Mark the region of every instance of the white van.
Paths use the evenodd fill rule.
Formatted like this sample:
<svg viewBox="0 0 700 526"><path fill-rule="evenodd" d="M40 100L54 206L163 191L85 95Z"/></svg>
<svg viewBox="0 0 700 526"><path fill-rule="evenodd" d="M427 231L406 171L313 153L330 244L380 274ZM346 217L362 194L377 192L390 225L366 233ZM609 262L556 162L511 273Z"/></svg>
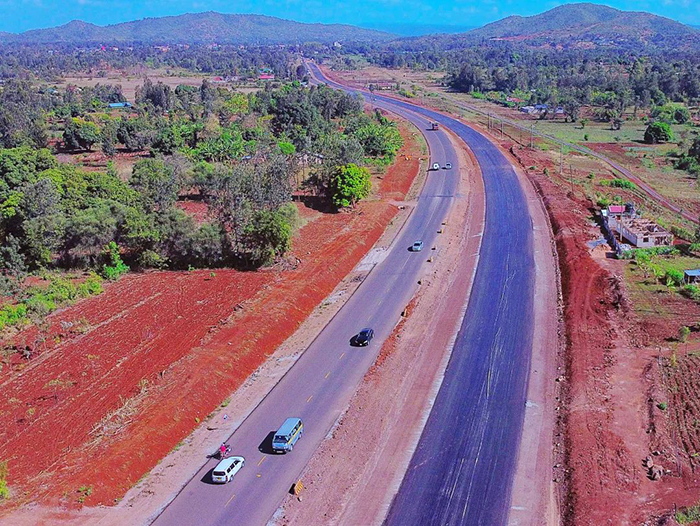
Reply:
<svg viewBox="0 0 700 526"><path fill-rule="evenodd" d="M212 481L215 483L219 483L224 484L230 482L238 471L245 465L245 461L244 457L238 456L226 458L219 462L212 472Z"/></svg>

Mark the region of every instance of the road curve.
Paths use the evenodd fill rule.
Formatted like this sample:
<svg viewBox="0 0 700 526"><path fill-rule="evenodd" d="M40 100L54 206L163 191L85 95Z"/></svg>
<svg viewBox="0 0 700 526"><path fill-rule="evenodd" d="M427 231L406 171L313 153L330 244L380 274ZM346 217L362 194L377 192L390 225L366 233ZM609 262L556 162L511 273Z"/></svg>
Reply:
<svg viewBox="0 0 700 526"><path fill-rule="evenodd" d="M534 274L532 223L525 197L512 166L499 149L482 135L457 120L442 114L392 98L372 95L376 102L424 115L455 132L474 153L482 172L486 196L486 221L479 262L466 313L434 405L400 488L394 499L386 519L387 525L477 525L498 526L506 523L524 415L529 370L532 351ZM317 66L309 64L314 75L323 78Z"/></svg>
<svg viewBox="0 0 700 526"><path fill-rule="evenodd" d="M349 402L364 374L375 360L381 345L400 318L400 314L415 292L429 252L410 253L407 248L416 240L423 240L427 249L433 245L442 221L453 201L457 187L458 160L450 141L444 132L424 132L431 151L431 160L442 165L451 161L453 169L430 172L413 212L394 243L349 300L282 379L235 431L229 439L233 454L246 457L246 465L229 485L212 485L210 476L216 460L205 461L202 467L154 522L158 526L262 525L269 520L311 457ZM289 416L301 417L305 423L304 435L291 453L276 456L269 451L270 434ZM375 329L375 338L368 348L354 348L349 345L350 337L366 325ZM424 130L429 126L429 118L399 108L394 110Z"/></svg>

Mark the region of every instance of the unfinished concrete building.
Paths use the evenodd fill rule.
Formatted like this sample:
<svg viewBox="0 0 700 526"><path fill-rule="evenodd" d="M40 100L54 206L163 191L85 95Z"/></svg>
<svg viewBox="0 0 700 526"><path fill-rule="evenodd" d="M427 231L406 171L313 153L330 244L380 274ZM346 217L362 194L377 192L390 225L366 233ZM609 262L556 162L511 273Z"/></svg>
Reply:
<svg viewBox="0 0 700 526"><path fill-rule="evenodd" d="M650 220L639 217L631 218L627 218L623 216L617 218L613 216L608 218L611 229L625 241L637 248L646 248L658 246L667 246L672 244L673 236L667 231L654 222Z"/></svg>
<svg viewBox="0 0 700 526"><path fill-rule="evenodd" d="M659 246L667 246L673 243L673 235L652 220L642 218L636 211L633 204L629 203L625 205L610 205L607 210L603 210L603 214L610 228L618 241L628 243L636 248L647 248Z"/></svg>

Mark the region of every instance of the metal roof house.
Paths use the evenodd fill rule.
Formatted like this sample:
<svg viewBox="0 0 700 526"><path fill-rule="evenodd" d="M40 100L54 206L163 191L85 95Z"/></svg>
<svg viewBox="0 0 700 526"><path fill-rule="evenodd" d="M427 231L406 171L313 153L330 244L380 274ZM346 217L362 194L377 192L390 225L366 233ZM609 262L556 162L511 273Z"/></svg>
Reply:
<svg viewBox="0 0 700 526"><path fill-rule="evenodd" d="M692 284L700 282L700 269L693 269L689 270L684 270L684 283L688 284Z"/></svg>
<svg viewBox="0 0 700 526"><path fill-rule="evenodd" d="M109 106L111 108L128 108L133 106L130 102L119 102L117 103L110 103Z"/></svg>

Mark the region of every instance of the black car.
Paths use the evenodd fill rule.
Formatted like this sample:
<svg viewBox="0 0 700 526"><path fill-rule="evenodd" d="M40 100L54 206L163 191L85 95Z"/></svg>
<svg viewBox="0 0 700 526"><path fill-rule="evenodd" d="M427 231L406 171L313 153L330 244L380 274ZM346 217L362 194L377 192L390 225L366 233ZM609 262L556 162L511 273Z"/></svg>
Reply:
<svg viewBox="0 0 700 526"><path fill-rule="evenodd" d="M373 329L369 328L364 328L356 335L351 339L351 345L356 346L367 346L373 338L374 334Z"/></svg>

